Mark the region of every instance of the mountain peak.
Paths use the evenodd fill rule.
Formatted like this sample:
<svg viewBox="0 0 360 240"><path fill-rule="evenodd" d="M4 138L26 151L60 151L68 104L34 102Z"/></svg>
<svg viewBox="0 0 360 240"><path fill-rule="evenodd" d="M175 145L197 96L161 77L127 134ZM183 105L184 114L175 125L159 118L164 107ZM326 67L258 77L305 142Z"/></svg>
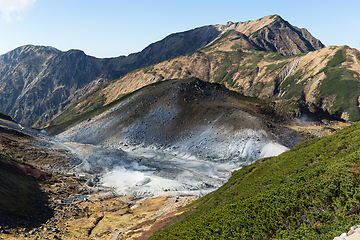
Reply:
<svg viewBox="0 0 360 240"><path fill-rule="evenodd" d="M231 30L239 32L245 35L256 45L263 50L277 52L281 53L283 55L295 55L304 52L311 51L323 48L324 46L321 42L310 34L307 29L295 27L278 15L274 15L270 15L253 21L239 22L235 23L229 22L225 25L220 26L219 29L224 33Z"/></svg>
<svg viewBox="0 0 360 240"><path fill-rule="evenodd" d="M247 35L247 36L272 23L279 20L283 20L284 21L279 15L271 15L255 20L251 20L243 22L239 22L235 23L231 21L228 21L225 25L221 25L220 28L222 32L225 32L229 30L235 30Z"/></svg>

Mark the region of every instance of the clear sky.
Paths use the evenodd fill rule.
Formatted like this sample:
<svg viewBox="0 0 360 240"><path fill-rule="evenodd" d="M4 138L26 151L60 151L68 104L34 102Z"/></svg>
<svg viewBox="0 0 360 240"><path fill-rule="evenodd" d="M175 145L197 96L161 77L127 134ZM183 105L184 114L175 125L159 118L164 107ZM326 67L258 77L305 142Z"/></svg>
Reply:
<svg viewBox="0 0 360 240"><path fill-rule="evenodd" d="M347 45L360 50L360 0L329 1L319 0L254 0L232 0L224 1L202 0L90 0L0 0L0 29L1 33L0 48L0 55L10 51L17 47L28 44L51 46L64 51L71 49L82 49L86 54L98 57L114 57L140 51L151 43L162 39L171 33L183 31L206 25L217 24L224 24L229 21L238 22L257 19L267 15L278 14L293 25L302 28L307 28L311 34L322 41L326 46L335 45Z"/></svg>

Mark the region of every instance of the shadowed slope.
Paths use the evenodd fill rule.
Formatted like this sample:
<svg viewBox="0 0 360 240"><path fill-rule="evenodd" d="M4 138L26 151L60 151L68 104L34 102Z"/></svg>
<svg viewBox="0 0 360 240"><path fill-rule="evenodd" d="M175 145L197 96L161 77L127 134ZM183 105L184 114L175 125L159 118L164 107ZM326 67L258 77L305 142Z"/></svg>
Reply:
<svg viewBox="0 0 360 240"><path fill-rule="evenodd" d="M48 196L40 188L38 180L44 180L51 175L46 172L38 169L20 160L14 158L4 153L0 153L0 226L9 228L26 227L36 227L45 222L53 216L53 210L48 207ZM5 141L3 134L9 134L9 132L0 128L0 149L4 150L5 145L1 144ZM12 131L10 134L15 134Z"/></svg>

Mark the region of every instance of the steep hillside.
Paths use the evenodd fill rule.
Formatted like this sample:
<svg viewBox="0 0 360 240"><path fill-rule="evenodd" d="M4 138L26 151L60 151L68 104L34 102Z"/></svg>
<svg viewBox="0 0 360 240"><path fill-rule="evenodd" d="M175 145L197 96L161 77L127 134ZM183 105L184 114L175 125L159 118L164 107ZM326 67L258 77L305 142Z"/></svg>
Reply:
<svg viewBox="0 0 360 240"><path fill-rule="evenodd" d="M172 34L162 40L148 46L141 52L115 58L100 59L89 56L79 50L71 50L63 52L51 47L35 46L30 45L21 47L0 56L0 111L11 116L17 121L24 125L30 126L37 122L44 123L68 107L72 103L89 92L97 88L110 80L118 78L135 69L143 67L180 55L194 51L210 42L221 33L216 26L205 26L188 31Z"/></svg>
<svg viewBox="0 0 360 240"><path fill-rule="evenodd" d="M228 182L217 190L205 196L194 203L191 211L173 220L178 222L154 235L151 239L196 239L200 238L213 239L332 239L359 222L359 193L360 155L360 123L357 123L331 136L312 140L300 144L277 157L261 159L252 164L234 172Z"/></svg>
<svg viewBox="0 0 360 240"><path fill-rule="evenodd" d="M26 227L34 227L44 222L53 215L53 211L48 207L49 201L48 196L41 190L40 181L50 178L50 174L38 168L29 163L35 163L30 155L36 155L31 151L35 148L28 147L24 147L32 137L28 135L6 127L0 126L0 214L0 225L3 230L7 228Z"/></svg>
<svg viewBox="0 0 360 240"><path fill-rule="evenodd" d="M118 148L122 148L128 146L135 147L151 147L194 156L198 159L208 159L212 161L233 161L239 163L243 161L252 161L265 154L268 144L274 144L274 150L277 144L282 144L290 148L306 138L283 126L288 123L284 118L288 116L277 114L271 102L248 97L228 90L223 85L207 83L195 78L192 79L170 80L150 85L115 101L116 106L100 115L92 117L87 114L75 116L70 114L59 126L53 121L47 132L62 132L64 127L83 121L83 122L56 136L60 140L108 146Z"/></svg>

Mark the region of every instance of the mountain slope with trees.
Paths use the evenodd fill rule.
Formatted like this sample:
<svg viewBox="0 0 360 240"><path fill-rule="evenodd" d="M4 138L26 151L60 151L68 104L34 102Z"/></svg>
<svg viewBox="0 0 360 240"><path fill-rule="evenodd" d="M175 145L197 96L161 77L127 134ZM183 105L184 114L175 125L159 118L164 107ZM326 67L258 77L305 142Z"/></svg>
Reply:
<svg viewBox="0 0 360 240"><path fill-rule="evenodd" d="M360 199L359 191L360 157L360 123L356 123L331 136L319 138L304 142L276 157L261 159L252 164L234 172L228 182L217 190L201 198L193 204L192 209L177 219L178 222L154 234L151 239L281 239L331 239L359 223Z"/></svg>

